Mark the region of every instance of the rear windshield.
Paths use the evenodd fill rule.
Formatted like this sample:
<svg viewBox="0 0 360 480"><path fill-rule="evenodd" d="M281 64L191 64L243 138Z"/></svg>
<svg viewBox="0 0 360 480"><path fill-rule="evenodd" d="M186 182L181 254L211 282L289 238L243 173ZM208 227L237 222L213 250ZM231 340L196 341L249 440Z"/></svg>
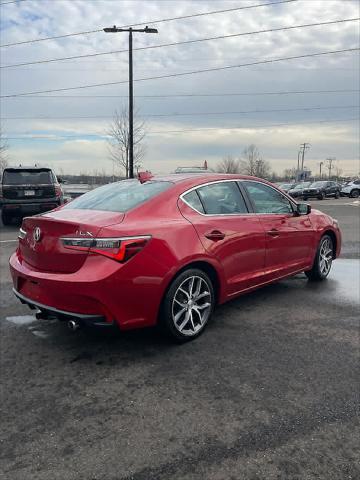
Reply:
<svg viewBox="0 0 360 480"><path fill-rule="evenodd" d="M174 183L170 182L160 181L146 182L142 184L136 180L126 180L109 184L95 189L77 198L63 208L75 209L98 210L120 212L125 212L152 198L171 187Z"/></svg>
<svg viewBox="0 0 360 480"><path fill-rule="evenodd" d="M2 181L4 185L27 185L52 184L53 182L51 174L51 171L47 170L42 171L36 170L23 170L5 170L3 173L3 179Z"/></svg>

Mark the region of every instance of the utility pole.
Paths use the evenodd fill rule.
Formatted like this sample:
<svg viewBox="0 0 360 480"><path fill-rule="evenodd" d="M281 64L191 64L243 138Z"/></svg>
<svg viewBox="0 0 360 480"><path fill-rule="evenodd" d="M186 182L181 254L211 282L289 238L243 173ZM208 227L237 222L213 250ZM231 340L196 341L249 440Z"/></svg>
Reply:
<svg viewBox="0 0 360 480"><path fill-rule="evenodd" d="M296 180L300 179L299 178L300 161L300 156L301 152L299 149L297 157L297 176Z"/></svg>
<svg viewBox="0 0 360 480"><path fill-rule="evenodd" d="M129 178L134 178L134 148L133 125L133 53L132 42L133 32L150 33L158 33L158 30L155 28L149 28L147 25L144 29L123 28L118 28L114 25L113 27L104 28L103 31L107 33L129 32L129 137L128 160L128 164Z"/></svg>
<svg viewBox="0 0 360 480"><path fill-rule="evenodd" d="M326 159L328 165L327 166L327 167L329 171L329 180L331 177L331 173L333 165L333 162L337 159L334 157L330 157Z"/></svg>
<svg viewBox="0 0 360 480"><path fill-rule="evenodd" d="M322 177L322 166L324 163L325 162L320 162L320 181Z"/></svg>
<svg viewBox="0 0 360 480"><path fill-rule="evenodd" d="M300 145L300 151L302 156L301 167L301 171L303 175L304 168L304 164L305 150L309 149L311 144L306 142Z"/></svg>

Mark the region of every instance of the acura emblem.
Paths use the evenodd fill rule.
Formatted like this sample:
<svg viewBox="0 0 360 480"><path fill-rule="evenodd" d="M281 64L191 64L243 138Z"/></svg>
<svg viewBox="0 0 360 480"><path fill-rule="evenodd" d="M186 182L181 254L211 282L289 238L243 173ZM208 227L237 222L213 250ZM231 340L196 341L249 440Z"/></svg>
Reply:
<svg viewBox="0 0 360 480"><path fill-rule="evenodd" d="M33 232L33 238L35 242L36 242L40 241L41 237L41 229L38 227L36 227Z"/></svg>

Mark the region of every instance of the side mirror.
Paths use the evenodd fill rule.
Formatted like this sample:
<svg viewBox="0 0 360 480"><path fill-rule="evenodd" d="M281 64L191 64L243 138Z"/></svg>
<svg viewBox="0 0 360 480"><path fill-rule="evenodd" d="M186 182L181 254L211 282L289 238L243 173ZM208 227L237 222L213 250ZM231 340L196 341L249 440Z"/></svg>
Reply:
<svg viewBox="0 0 360 480"><path fill-rule="evenodd" d="M297 205L297 209L296 211L299 216L303 215L307 215L311 213L311 205L304 203L298 203Z"/></svg>

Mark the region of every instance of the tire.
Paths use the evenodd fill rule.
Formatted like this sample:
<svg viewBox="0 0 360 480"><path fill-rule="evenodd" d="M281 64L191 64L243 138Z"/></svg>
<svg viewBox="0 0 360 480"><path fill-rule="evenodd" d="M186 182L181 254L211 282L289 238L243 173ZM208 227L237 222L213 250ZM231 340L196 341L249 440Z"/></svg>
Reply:
<svg viewBox="0 0 360 480"><path fill-rule="evenodd" d="M339 199L340 197L340 192L337 191L335 194L335 199Z"/></svg>
<svg viewBox="0 0 360 480"><path fill-rule="evenodd" d="M307 201L308 199L309 198L304 196L303 199L303 201Z"/></svg>
<svg viewBox="0 0 360 480"><path fill-rule="evenodd" d="M352 198L358 198L360 194L360 191L357 189L353 189L355 190L352 190L349 196Z"/></svg>
<svg viewBox="0 0 360 480"><path fill-rule="evenodd" d="M324 199L324 195L322 192L319 196L318 194L318 198L317 196L318 200L323 200Z"/></svg>
<svg viewBox="0 0 360 480"><path fill-rule="evenodd" d="M215 304L215 298L214 289L211 281L207 274L199 269L188 269L177 276L173 281L167 291L163 300L160 313L160 325L167 335L173 340L179 343L187 342L196 338L203 332L213 312ZM200 296L196 302L196 295Z"/></svg>
<svg viewBox="0 0 360 480"><path fill-rule="evenodd" d="M11 225L12 221L12 217L3 212L2 211L1 218L2 222L4 226L7 226Z"/></svg>
<svg viewBox="0 0 360 480"><path fill-rule="evenodd" d="M306 276L313 281L321 281L327 278L327 277L330 272L332 264L334 245L332 238L328 235L324 235L321 239L318 246L313 265L311 270L305 271Z"/></svg>

